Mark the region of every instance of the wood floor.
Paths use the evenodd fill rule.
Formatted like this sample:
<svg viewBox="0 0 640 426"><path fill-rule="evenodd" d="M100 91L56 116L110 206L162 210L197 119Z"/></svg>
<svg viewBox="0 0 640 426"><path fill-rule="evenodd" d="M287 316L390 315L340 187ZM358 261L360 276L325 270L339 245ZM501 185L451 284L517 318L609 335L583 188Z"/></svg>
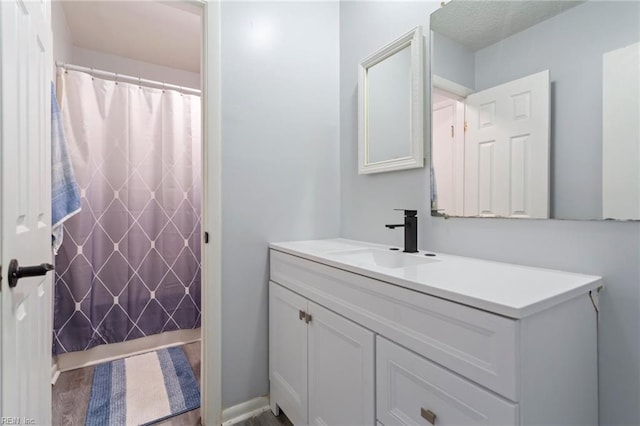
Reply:
<svg viewBox="0 0 640 426"><path fill-rule="evenodd" d="M53 424L57 426L84 426L86 418L86 413L89 401L94 371L94 366L82 368L61 373L56 383L52 388L52 399L53 411L52 416ZM195 342L182 346L200 386L200 342ZM183 426L200 424L200 409L196 409L161 423L165 425L178 425Z"/></svg>
<svg viewBox="0 0 640 426"><path fill-rule="evenodd" d="M274 416L270 410L258 416L244 421L236 424L235 426L293 426L292 424L283 412L281 411L278 417Z"/></svg>
<svg viewBox="0 0 640 426"><path fill-rule="evenodd" d="M86 418L86 412L89 401L93 377L94 367L92 366L61 373L56 383L52 388L52 397L53 409L52 418L54 426L84 426ZM269 411L256 417L236 424L240 426L293 426L283 413L277 418ZM158 423L164 426L193 426L200 425L200 408ZM195 342L182 346L200 386L200 342Z"/></svg>

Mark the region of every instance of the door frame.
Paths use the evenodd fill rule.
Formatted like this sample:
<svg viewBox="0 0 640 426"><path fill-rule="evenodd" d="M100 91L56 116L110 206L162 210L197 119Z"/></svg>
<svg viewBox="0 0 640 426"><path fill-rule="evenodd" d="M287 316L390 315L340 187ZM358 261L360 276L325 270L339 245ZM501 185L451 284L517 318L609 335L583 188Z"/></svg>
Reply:
<svg viewBox="0 0 640 426"><path fill-rule="evenodd" d="M432 125L431 167L434 167L435 156L434 151L435 131L433 127L433 122L435 118L435 112L447 105L451 106L453 111L453 146L452 151L453 161L451 173L452 177L452 197L453 205L450 212L442 211L442 209L433 210L433 205L431 206L432 212L444 216L462 216L464 211L464 172L465 124L465 104L464 99L456 95L434 87L434 92L438 91L442 94L446 95L449 99L436 103L432 103L432 109L431 113ZM435 170L434 172L436 187L436 195L438 194L437 187L437 178Z"/></svg>
<svg viewBox="0 0 640 426"><path fill-rule="evenodd" d="M222 219L221 196L222 165L221 160L221 68L220 64L221 52L221 21L220 16L221 2L214 0L194 0L202 9L202 40L201 67L202 101L202 171L203 181L202 188L203 224L202 229L209 234L208 244L202 241L202 279L201 300L202 316L201 377L202 390L201 403L201 424L222 424L222 328L221 301L222 291L221 256L222 245L221 241ZM193 0L182 0L193 4Z"/></svg>
<svg viewBox="0 0 640 426"><path fill-rule="evenodd" d="M220 2L213 0L181 0L187 5L194 5L202 9L201 77L202 91L202 174L203 178L202 191L203 207L202 218L202 229L210 235L207 245L202 240L202 284L201 296L202 316L201 374L202 379L201 414L202 424L222 424L221 357L221 214L221 151L220 48ZM0 265L0 281L6 274L6 265ZM0 218L2 213L2 200L0 196ZM0 226L0 241L4 238ZM3 189L0 175L0 191ZM0 256L3 247L0 243ZM0 380L3 373L0 367Z"/></svg>

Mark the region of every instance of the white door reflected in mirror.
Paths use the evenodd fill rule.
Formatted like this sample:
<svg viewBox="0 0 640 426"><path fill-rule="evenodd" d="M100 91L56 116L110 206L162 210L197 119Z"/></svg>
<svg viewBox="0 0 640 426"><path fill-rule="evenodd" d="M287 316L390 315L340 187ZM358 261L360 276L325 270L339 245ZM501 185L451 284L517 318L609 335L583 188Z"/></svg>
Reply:
<svg viewBox="0 0 640 426"><path fill-rule="evenodd" d="M423 44L421 27L417 27L410 31L365 59L360 65L358 89L359 143L359 166L358 170L360 174L383 172L420 167L424 166L423 151Z"/></svg>
<svg viewBox="0 0 640 426"><path fill-rule="evenodd" d="M483 1L457 0L449 2L430 16L432 104L432 181L430 186L433 215L476 217L543 218L582 220L640 220L640 91L640 1ZM442 90L456 94L455 100L468 104L481 93L546 70L549 76L549 133L548 154L537 150L541 145L522 138L530 131L509 126L524 123L520 119L506 124L505 137L514 138L509 147L509 168L500 168L498 163L503 147L486 134L478 140L471 140L476 129L467 116L467 131L461 144L446 134L448 108L442 105ZM526 107L524 92L517 90L507 95L513 99L512 109ZM548 155L548 167L541 166L538 160ZM531 113L539 116L531 95ZM499 113L496 108L496 118L500 120L510 112ZM479 100L478 109L491 100ZM485 114L492 114L487 104ZM459 160L459 149L465 160Z"/></svg>
<svg viewBox="0 0 640 426"><path fill-rule="evenodd" d="M603 55L603 215L602 219L640 220L640 146L640 101L638 97L640 90L640 42L608 52Z"/></svg>
<svg viewBox="0 0 640 426"><path fill-rule="evenodd" d="M471 94L461 101L456 96L440 89L437 98L445 98L433 106L433 166L436 191L431 207L440 214L449 216L543 218L549 218L549 139L550 95L549 74L547 70Z"/></svg>

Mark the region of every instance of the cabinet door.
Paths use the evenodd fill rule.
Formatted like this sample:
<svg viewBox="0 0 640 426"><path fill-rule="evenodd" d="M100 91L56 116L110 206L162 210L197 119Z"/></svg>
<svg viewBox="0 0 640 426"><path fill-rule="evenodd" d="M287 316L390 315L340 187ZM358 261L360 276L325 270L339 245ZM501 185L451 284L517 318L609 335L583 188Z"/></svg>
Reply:
<svg viewBox="0 0 640 426"><path fill-rule="evenodd" d="M270 281L269 306L269 362L270 394L273 408L277 404L294 424L298 425L307 424L307 409L308 405L307 396L307 325L300 315L300 311L306 311L307 303L306 299Z"/></svg>
<svg viewBox="0 0 640 426"><path fill-rule="evenodd" d="M309 365L309 423L313 425L375 425L374 366L374 333L346 319L311 302L308 302L308 311L311 317L308 327Z"/></svg>

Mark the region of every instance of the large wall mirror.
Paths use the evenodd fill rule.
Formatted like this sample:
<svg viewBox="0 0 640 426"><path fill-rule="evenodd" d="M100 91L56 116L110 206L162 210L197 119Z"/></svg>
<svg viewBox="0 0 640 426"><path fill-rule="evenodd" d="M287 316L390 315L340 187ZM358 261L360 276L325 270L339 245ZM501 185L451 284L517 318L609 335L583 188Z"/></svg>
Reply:
<svg viewBox="0 0 640 426"><path fill-rule="evenodd" d="M478 1L453 0L432 14L430 19L431 33L432 132L431 137L432 185L431 192L432 214L437 216L640 220L640 1Z"/></svg>
<svg viewBox="0 0 640 426"><path fill-rule="evenodd" d="M375 173L420 167L424 166L424 139L423 126L424 108L423 37L421 27L416 27L377 51L362 61L359 68L358 99L359 166L358 170L360 174Z"/></svg>

